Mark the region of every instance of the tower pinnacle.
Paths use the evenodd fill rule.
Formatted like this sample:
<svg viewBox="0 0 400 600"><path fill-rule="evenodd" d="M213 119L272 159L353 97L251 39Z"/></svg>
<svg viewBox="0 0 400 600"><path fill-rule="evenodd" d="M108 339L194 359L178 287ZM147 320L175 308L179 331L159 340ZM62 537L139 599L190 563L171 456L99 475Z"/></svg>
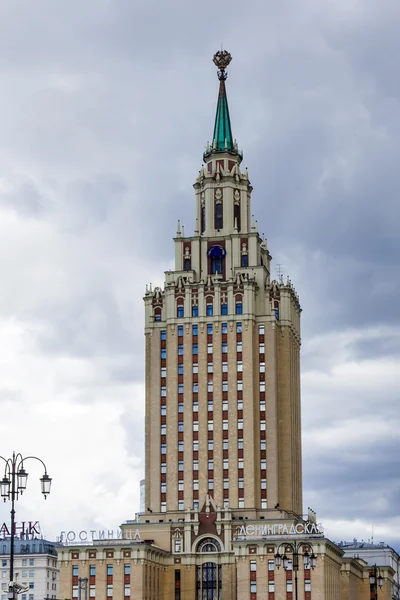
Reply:
<svg viewBox="0 0 400 600"><path fill-rule="evenodd" d="M225 50L220 50L214 55L213 60L218 69L218 78L220 82L219 92L217 104L217 108L212 143L206 154L221 152L237 153L237 147L233 139L229 113L225 82L227 78L227 69L232 59L231 54Z"/></svg>

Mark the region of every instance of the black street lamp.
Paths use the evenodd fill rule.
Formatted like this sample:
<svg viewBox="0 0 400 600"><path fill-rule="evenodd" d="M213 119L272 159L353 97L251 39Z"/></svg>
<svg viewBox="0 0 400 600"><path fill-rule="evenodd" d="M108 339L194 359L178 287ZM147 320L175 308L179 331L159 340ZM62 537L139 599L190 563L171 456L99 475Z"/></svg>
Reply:
<svg viewBox="0 0 400 600"><path fill-rule="evenodd" d="M11 537L10 546L10 575L8 599L15 600L15 593L17 589L14 580L14 550L15 528L15 502L26 488L28 475L24 468L24 463L31 459L37 460L44 466L44 475L40 478L41 486L41 491L45 499L50 492L51 484L52 479L48 476L46 466L40 458L33 456L24 457L19 453L13 452L12 457L7 459L0 455L0 458L5 462L4 476L0 481L0 494L4 501L11 499L11 529L10 533Z"/></svg>
<svg viewBox="0 0 400 600"><path fill-rule="evenodd" d="M286 552L289 548L289 553L292 557L292 569L295 575L295 600L298 600L298 581L299 557L301 548L306 549L302 552L304 563L304 570L314 569L316 565L317 557L314 553L312 545L308 542L299 542L295 541L293 542L284 542L279 545L275 557L275 563L278 569L279 569L282 563L285 570L288 568L290 560L286 554ZM280 554L280 548L283 546L285 550L283 555ZM309 552L311 549L311 556Z"/></svg>
<svg viewBox="0 0 400 600"><path fill-rule="evenodd" d="M381 589L383 585L383 578L380 569L375 564L370 570L369 574L370 590L370 596L371 600L377 600L378 596L378 587Z"/></svg>

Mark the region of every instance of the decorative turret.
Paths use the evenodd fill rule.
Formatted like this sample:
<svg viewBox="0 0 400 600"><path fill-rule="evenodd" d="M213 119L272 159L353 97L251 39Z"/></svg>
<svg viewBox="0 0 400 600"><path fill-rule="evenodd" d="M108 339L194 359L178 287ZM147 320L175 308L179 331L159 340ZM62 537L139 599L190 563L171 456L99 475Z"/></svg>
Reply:
<svg viewBox="0 0 400 600"><path fill-rule="evenodd" d="M237 143L233 138L230 120L228 104L225 83L227 76L226 70L232 59L231 54L225 50L221 50L214 55L213 60L218 69L218 78L220 82L214 130L211 147L207 142L207 148L204 154L204 159L209 158L212 154L225 152L237 155L241 161L242 156L238 149Z"/></svg>

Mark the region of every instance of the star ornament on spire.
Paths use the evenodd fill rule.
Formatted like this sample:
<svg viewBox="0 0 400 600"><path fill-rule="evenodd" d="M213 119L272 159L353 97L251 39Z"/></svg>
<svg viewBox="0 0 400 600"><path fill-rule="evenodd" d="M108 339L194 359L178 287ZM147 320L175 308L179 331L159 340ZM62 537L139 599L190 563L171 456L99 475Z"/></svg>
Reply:
<svg viewBox="0 0 400 600"><path fill-rule="evenodd" d="M218 67L218 76L219 80L226 80L227 76L226 69L229 65L232 59L231 55L228 51L224 50L220 50L214 55L213 60L214 64Z"/></svg>

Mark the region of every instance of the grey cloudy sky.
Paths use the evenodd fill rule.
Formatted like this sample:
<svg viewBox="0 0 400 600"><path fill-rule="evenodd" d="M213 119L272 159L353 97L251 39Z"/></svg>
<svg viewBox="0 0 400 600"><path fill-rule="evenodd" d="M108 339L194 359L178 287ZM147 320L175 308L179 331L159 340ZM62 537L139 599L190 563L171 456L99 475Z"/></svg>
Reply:
<svg viewBox="0 0 400 600"><path fill-rule="evenodd" d="M191 3L186 0L94 0L59 2L52 0L6 0L0 4L0 322L0 453L9 455L13 449L43 457L54 479L53 493L44 504L34 480L18 506L18 519L40 518L44 534L55 537L63 529L115 527L139 509L139 482L143 472L143 295L146 282L160 283L173 260L173 237L179 217L190 234L194 225L193 183L201 163L203 149L212 132L218 85L211 57L222 43L233 55L227 86L234 134L243 150L253 188L253 209L274 258L294 282L303 306L303 388L304 506L313 506L332 539L372 537L400 546L399 389L400 376L399 229L400 85L398 75L400 8L397 0L302 0ZM7 518L9 506L0 505L0 518ZM32 479L42 474L32 465Z"/></svg>

